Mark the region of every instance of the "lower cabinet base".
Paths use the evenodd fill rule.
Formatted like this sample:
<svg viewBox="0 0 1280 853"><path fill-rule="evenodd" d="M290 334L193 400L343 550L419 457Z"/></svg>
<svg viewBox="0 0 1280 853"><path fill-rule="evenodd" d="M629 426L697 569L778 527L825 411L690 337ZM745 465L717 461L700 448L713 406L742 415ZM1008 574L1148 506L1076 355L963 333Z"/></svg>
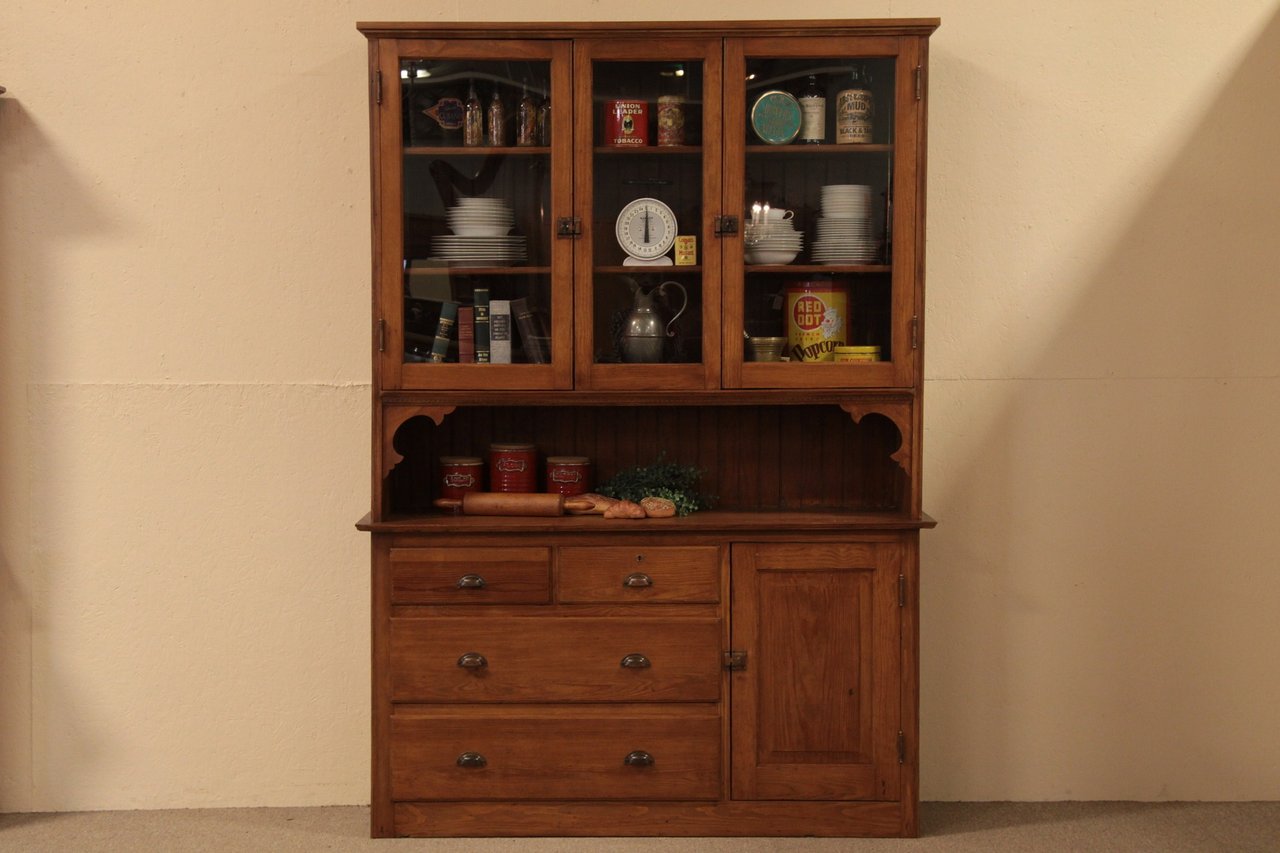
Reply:
<svg viewBox="0 0 1280 853"><path fill-rule="evenodd" d="M385 836L453 837L515 836L639 836L916 837L915 812L907 815L901 802L814 802L628 803L404 803L393 804L393 830Z"/></svg>

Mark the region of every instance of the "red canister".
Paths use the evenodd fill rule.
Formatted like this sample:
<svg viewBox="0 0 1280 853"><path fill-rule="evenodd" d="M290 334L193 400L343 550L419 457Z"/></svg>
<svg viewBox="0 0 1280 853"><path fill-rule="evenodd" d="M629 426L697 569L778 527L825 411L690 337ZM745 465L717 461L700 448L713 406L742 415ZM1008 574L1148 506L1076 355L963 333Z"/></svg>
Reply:
<svg viewBox="0 0 1280 853"><path fill-rule="evenodd" d="M648 145L648 105L646 101L629 100L613 100L605 102L605 129L603 141L605 145L624 147Z"/></svg>
<svg viewBox="0 0 1280 853"><path fill-rule="evenodd" d="M482 491L483 460L477 457L444 456L440 458L441 478L440 498L461 499L466 492Z"/></svg>
<svg viewBox="0 0 1280 853"><path fill-rule="evenodd" d="M587 457L577 456L553 456L546 459L546 492L567 495L578 495L588 492L590 488L590 462Z"/></svg>
<svg viewBox="0 0 1280 853"><path fill-rule="evenodd" d="M534 444L495 443L490 445L489 454L489 486L491 492L528 493L537 492L537 451Z"/></svg>

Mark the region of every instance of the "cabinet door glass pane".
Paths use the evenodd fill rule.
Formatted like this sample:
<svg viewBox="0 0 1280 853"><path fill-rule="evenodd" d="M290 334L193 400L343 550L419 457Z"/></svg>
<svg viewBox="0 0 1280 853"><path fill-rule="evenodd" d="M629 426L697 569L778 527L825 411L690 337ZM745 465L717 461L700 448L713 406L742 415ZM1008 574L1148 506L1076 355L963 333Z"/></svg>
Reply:
<svg viewBox="0 0 1280 853"><path fill-rule="evenodd" d="M404 362L546 363L550 360L551 246L550 63L542 61L410 60L400 61L403 146Z"/></svg>
<svg viewBox="0 0 1280 853"><path fill-rule="evenodd" d="M743 324L748 339L743 342L745 361L770 361L780 357L804 363L833 361L836 346L859 348L841 355L871 361L890 360L892 349L892 223L894 151L894 59L890 57L857 58L843 57L759 58L746 57L745 121Z"/></svg>
<svg viewBox="0 0 1280 853"><path fill-rule="evenodd" d="M701 363L703 359L702 329L703 301L701 254L705 247L697 246L703 212L703 150L701 146L703 73L701 61L597 61L592 63L593 121L592 189L593 205L592 335L594 363Z"/></svg>

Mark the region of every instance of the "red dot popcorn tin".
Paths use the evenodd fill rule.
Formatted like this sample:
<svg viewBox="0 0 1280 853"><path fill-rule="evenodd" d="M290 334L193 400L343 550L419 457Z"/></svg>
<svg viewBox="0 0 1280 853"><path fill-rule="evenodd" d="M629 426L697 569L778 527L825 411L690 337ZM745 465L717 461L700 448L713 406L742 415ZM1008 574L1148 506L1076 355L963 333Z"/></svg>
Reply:
<svg viewBox="0 0 1280 853"><path fill-rule="evenodd" d="M786 310L788 337L787 349L792 361L811 362L832 361L836 347L849 344L851 326L848 288L841 282L829 279L794 281L786 288Z"/></svg>

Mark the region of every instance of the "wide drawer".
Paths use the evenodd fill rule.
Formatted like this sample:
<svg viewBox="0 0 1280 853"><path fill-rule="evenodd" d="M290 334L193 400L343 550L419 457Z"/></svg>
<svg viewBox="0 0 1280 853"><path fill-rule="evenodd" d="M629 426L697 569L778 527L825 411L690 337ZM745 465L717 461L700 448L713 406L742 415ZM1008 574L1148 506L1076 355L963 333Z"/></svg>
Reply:
<svg viewBox="0 0 1280 853"><path fill-rule="evenodd" d="M667 546L605 547L562 547L559 552L558 600L565 603L674 602L714 603L719 601L720 583L720 547L710 545L678 547Z"/></svg>
<svg viewBox="0 0 1280 853"><path fill-rule="evenodd" d="M391 604L546 603L550 601L550 549L546 547L451 547L447 548L394 548L390 550L391 578Z"/></svg>
<svg viewBox="0 0 1280 853"><path fill-rule="evenodd" d="M390 657L393 702L632 702L716 701L720 695L721 623L716 619L534 617L485 617L391 618Z"/></svg>
<svg viewBox="0 0 1280 853"><path fill-rule="evenodd" d="M552 706L540 708L427 708L391 718L391 792L394 800L506 800L539 799L716 800L720 792L721 743L719 714L715 706L612 713L605 709Z"/></svg>

